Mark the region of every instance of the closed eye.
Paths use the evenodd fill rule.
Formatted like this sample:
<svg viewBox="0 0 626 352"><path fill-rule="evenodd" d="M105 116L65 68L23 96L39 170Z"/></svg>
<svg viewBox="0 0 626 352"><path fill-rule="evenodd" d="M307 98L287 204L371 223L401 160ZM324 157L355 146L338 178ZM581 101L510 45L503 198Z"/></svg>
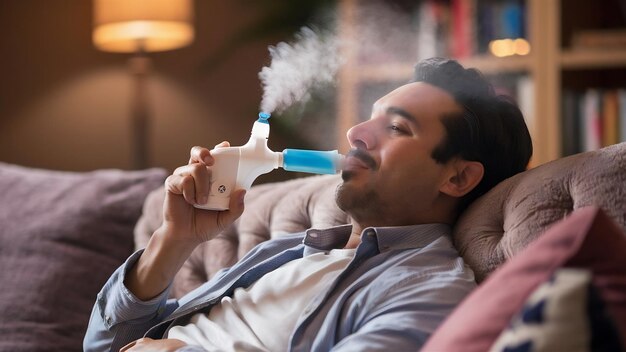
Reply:
<svg viewBox="0 0 626 352"><path fill-rule="evenodd" d="M391 106L385 110L386 114L389 118L389 125L388 129L395 134L410 135L419 130L419 124L417 119L412 115L402 108Z"/></svg>
<svg viewBox="0 0 626 352"><path fill-rule="evenodd" d="M388 126L388 130L392 133L397 134L408 134L408 132L406 129L399 125L395 124L392 124Z"/></svg>

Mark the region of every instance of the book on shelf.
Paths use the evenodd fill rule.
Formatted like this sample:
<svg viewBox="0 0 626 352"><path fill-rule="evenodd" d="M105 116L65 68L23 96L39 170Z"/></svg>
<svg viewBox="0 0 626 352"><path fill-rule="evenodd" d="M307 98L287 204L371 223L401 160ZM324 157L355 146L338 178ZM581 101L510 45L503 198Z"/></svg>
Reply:
<svg viewBox="0 0 626 352"><path fill-rule="evenodd" d="M570 90L564 90L562 98L562 107L561 132L562 138L561 149L562 155L570 155L575 154L581 151L580 124L580 110L578 106L581 97L581 93Z"/></svg>
<svg viewBox="0 0 626 352"><path fill-rule="evenodd" d="M535 114L535 102L534 81L530 75L522 75L517 79L516 86L517 91L516 94L518 105L523 115L528 128L532 134L535 130L536 126L534 112Z"/></svg>
<svg viewBox="0 0 626 352"><path fill-rule="evenodd" d="M461 58L466 58L476 53L476 22L474 21L476 10L476 0L452 0L451 4L452 22L452 29L451 52L454 57Z"/></svg>
<svg viewBox="0 0 626 352"><path fill-rule="evenodd" d="M488 52L490 42L497 39L514 39L526 37L525 19L526 15L525 0L503 0L499 1L477 0L452 0L448 1L430 0L423 0L416 8L416 14L413 18L417 20L417 49L419 58L438 56L452 56L458 58L465 58Z"/></svg>
<svg viewBox="0 0 626 352"><path fill-rule="evenodd" d="M601 109L600 100L600 91L597 89L588 89L585 93L581 102L582 108L582 129L581 129L583 145L583 151L595 150L600 148L602 144L602 125L600 107Z"/></svg>
<svg viewBox="0 0 626 352"><path fill-rule="evenodd" d="M436 27L441 20L438 18L439 14L437 7L437 3L430 1L424 1L419 4L417 15L417 58L419 60L442 55L437 49L437 31Z"/></svg>
<svg viewBox="0 0 626 352"><path fill-rule="evenodd" d="M502 2L501 12L499 15L502 21L499 27L500 32L497 37L506 38L525 38L525 19L524 2L520 0L509 0Z"/></svg>
<svg viewBox="0 0 626 352"><path fill-rule="evenodd" d="M602 107L601 111L602 117L602 145L605 146L615 144L619 142L619 126L618 128L619 112L617 91L613 90L609 90L604 93L602 99Z"/></svg>
<svg viewBox="0 0 626 352"><path fill-rule="evenodd" d="M496 4L479 1L476 7L476 17L475 17L477 24L476 29L477 53L484 53L488 51L490 42L497 37L496 30L495 30L497 19L497 11L495 9Z"/></svg>
<svg viewBox="0 0 626 352"><path fill-rule="evenodd" d="M535 86L533 78L529 74L519 73L509 73L511 74L506 74L487 76L490 82L493 86L497 95L504 95L514 99L523 115L527 126L532 135L534 133L536 128L535 105Z"/></svg>
<svg viewBox="0 0 626 352"><path fill-rule="evenodd" d="M621 142L626 142L626 89L602 89L592 88L584 91L564 90L562 96L562 110L561 129L562 141L561 146L563 156L596 149Z"/></svg>

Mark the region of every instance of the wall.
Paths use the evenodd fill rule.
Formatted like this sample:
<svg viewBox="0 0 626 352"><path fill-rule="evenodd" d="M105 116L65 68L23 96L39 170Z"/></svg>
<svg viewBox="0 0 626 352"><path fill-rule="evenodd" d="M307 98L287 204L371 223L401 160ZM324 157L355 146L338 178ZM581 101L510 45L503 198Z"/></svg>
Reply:
<svg viewBox="0 0 626 352"><path fill-rule="evenodd" d="M21 0L0 2L0 156L0 161L28 166L62 170L83 171L104 168L132 169L130 117L132 82L127 63L129 55L99 52L91 44L91 0ZM256 7L246 6L244 1L220 1L196 0L196 39L191 46L173 51L153 54L151 75L148 84L148 96L152 118L149 134L150 165L172 169L187 162L189 149L195 145L211 146L225 139L239 145L247 140L252 122L256 117L262 92L257 75L261 68L269 63L268 46L289 38L292 33L285 33L284 37L264 38L239 47L219 65L207 68L207 60L234 33L261 15ZM272 135L269 145L274 149L283 148L280 136Z"/></svg>

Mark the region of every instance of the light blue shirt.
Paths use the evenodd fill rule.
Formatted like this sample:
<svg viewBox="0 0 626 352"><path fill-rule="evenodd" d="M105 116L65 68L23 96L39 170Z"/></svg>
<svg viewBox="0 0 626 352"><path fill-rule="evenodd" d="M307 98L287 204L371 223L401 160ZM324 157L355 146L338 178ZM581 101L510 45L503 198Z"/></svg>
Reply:
<svg viewBox="0 0 626 352"><path fill-rule="evenodd" d="M465 264L452 244L449 226L442 224L412 225L414 226L368 228L363 231L360 243L353 259L328 290L318 295L303 309L285 351L352 351L359 350L404 351L419 349L444 319L476 285L473 273ZM150 301L140 301L123 284L124 276L141 255L141 251L135 253L112 275L98 295L84 341L84 351L116 351L128 343L144 336L160 338L171 324L185 324L193 314L208 310L225 295L231 295L235 288L248 286L269 272L290 261L311 253L344 247L350 235L351 227L347 225L321 230L314 229L261 243L231 268L221 271L212 279L179 300L167 299L169 289Z"/></svg>

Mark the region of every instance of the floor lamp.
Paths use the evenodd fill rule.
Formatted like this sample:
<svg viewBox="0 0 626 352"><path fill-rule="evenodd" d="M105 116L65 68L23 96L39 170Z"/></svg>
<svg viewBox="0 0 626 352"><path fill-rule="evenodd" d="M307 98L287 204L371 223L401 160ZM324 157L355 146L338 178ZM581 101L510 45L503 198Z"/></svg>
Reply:
<svg viewBox="0 0 626 352"><path fill-rule="evenodd" d="M133 168L142 169L149 166L148 157L148 129L150 121L147 99L146 83L149 67L149 60L148 53L153 52L172 50L188 45L193 41L194 33L192 22L193 18L193 9L192 0L93 0L93 13L94 23L92 36L95 47L102 51L122 53L131 53L130 67L134 83L132 106L132 128Z"/></svg>

